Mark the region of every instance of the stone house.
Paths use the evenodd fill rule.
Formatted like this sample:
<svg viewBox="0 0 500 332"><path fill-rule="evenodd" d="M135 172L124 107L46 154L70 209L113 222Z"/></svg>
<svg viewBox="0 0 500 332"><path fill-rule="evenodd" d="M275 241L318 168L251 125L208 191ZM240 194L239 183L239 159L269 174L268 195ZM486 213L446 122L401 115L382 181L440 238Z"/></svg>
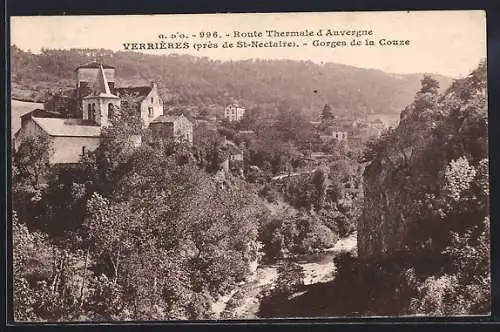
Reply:
<svg viewBox="0 0 500 332"><path fill-rule="evenodd" d="M70 118L70 119L50 117L38 117L29 112L21 118L22 123L21 128L16 134L14 138L14 149L18 148L22 139L27 136L47 136L52 146L52 152L49 158L50 164L65 164L78 163L81 157L85 152L95 150L99 145L101 133L100 127L94 125L88 120Z"/></svg>
<svg viewBox="0 0 500 332"><path fill-rule="evenodd" d="M161 115L154 119L149 123L149 127L152 133L153 139L166 138L173 139L177 141L184 141L191 145L193 144L193 123L182 114L177 116L171 115L169 116Z"/></svg>
<svg viewBox="0 0 500 332"><path fill-rule="evenodd" d="M159 94L157 83L153 82L147 86L119 87L115 90L117 95L121 98L121 106L131 106L136 108L137 113L142 120L145 127L148 127L152 120L164 114L163 101ZM132 105L128 104L132 103Z"/></svg>
<svg viewBox="0 0 500 332"><path fill-rule="evenodd" d="M340 131L332 130L330 134L328 135L321 135L320 138L324 141L328 141L333 139L338 141L347 143L348 137L348 132L346 131Z"/></svg>
<svg viewBox="0 0 500 332"><path fill-rule="evenodd" d="M242 150L233 142L228 140L225 136L223 139L223 145L227 150L228 156L220 165L221 169L222 169L226 172L230 172L230 169L234 169L241 168L244 160L244 155Z"/></svg>

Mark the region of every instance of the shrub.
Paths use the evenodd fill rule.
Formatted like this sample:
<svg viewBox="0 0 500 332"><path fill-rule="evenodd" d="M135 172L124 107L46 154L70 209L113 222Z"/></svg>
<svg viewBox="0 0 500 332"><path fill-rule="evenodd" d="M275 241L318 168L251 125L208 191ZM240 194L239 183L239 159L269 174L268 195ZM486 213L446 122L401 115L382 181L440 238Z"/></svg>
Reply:
<svg viewBox="0 0 500 332"><path fill-rule="evenodd" d="M261 197L266 198L269 203L273 203L277 202L279 195L279 194L275 188L268 184L265 184L259 193Z"/></svg>
<svg viewBox="0 0 500 332"><path fill-rule="evenodd" d="M461 313L451 309L454 307L453 303L457 300L455 290L458 284L458 280L455 276L447 275L439 277L428 277L422 284L418 286L418 293L417 298L411 299L410 304L410 312L415 314L432 315L445 315L448 313Z"/></svg>
<svg viewBox="0 0 500 332"><path fill-rule="evenodd" d="M304 280L305 276L303 268L299 264L287 261L282 265L278 269L278 277L276 286L273 292L280 294L290 294L297 291L304 285Z"/></svg>

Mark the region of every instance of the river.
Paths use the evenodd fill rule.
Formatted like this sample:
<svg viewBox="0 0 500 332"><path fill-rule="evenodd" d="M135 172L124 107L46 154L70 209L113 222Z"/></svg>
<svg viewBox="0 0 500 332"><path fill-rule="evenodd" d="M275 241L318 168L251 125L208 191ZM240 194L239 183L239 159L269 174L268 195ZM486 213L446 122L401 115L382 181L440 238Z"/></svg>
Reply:
<svg viewBox="0 0 500 332"><path fill-rule="evenodd" d="M212 306L216 319L255 319L260 318L256 315L259 309L260 301L263 292L273 288L278 276L277 267L274 263L273 265L261 265L257 268L255 277L253 280L239 286L229 294L220 298ZM334 247L324 251L295 258L292 259L303 267L305 276L304 281L305 285L327 282L333 280L334 276L334 268L333 259L338 253L352 251L356 250L356 232L349 237L339 240ZM293 294L296 296L301 294Z"/></svg>

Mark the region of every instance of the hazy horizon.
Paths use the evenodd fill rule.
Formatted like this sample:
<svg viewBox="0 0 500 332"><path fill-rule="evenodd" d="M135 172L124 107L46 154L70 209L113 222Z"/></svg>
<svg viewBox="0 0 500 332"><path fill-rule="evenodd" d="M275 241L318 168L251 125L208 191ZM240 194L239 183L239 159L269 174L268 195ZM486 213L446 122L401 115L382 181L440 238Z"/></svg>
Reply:
<svg viewBox="0 0 500 332"><path fill-rule="evenodd" d="M232 61L254 59L311 61L318 64L332 63L377 70L392 74L437 74L453 78L467 76L486 56L486 31L484 10L466 11L361 12L250 14L186 14L164 15L68 16L51 16L11 17L11 44L36 54L43 48L54 49L105 49L113 51L125 51L123 43L136 42L159 42L158 35L180 32L190 35L200 32L218 31L225 34L231 34L235 31L249 32L257 30L275 29L282 31L296 31L308 29L357 30L372 29L376 40L382 38L401 40L406 39L411 40L411 46L391 47L345 47L333 48L321 47L224 49L220 48L196 50L191 48L183 50L173 49L144 51L140 53L162 55L183 54L223 61ZM304 40L299 37L293 37L300 42ZM230 37L229 41L237 39Z"/></svg>
<svg viewBox="0 0 500 332"><path fill-rule="evenodd" d="M359 69L379 71L387 74L396 76L401 75L420 75L425 74L434 75L438 75L443 77L455 79L461 77L455 77L435 72L404 72L406 73L389 72L381 69L365 67L331 61L325 62L318 62L311 60L307 60L280 58L269 59L257 58L231 59L218 59L207 56L176 53L164 54L158 54L136 51L129 51L130 52L154 56L188 56L198 58L208 58L213 61L219 61L223 63L229 62L248 61L284 61L305 62L310 61L320 66L329 65L327 64L346 66ZM69 48L65 49L57 48L58 49L44 47L44 49L63 51L81 50L84 48ZM10 45L14 46L26 52L37 55L41 54L41 51L37 52L33 52L31 49L25 50L20 48L16 45L12 44ZM110 49L88 49L91 50L99 50L110 51L115 53L120 52L127 52L127 51L119 50L115 51ZM102 62L99 58L95 58L97 62ZM475 67L470 69L472 71ZM477 64L478 66L481 59Z"/></svg>

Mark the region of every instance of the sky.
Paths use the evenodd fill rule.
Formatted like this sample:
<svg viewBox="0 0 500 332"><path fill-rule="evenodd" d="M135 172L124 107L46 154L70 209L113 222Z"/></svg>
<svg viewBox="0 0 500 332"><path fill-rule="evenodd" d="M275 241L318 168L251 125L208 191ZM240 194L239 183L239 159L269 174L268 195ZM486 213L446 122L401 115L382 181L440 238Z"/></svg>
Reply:
<svg viewBox="0 0 500 332"><path fill-rule="evenodd" d="M453 77L462 77L471 72L486 55L486 19L484 11L469 11L363 12L247 14L134 15L118 16L45 16L11 17L11 43L22 49L37 53L43 48L67 49L74 48L103 48L117 51L124 50L124 43L140 42L187 41L191 46L187 49L152 50L142 52L158 54L189 54L223 60L236 60L254 58L271 59L309 60L317 63L332 62L366 68L377 69L392 73L435 73ZM234 32L263 32L267 30L290 31L302 31L306 29L315 33L314 37L250 38L240 39L234 38ZM373 39L375 46L349 47L353 37L316 36L319 29L324 32L328 30L372 30L372 35L358 38L364 45L366 38ZM287 48L221 48L223 42L252 41L295 41L298 46ZM313 47L313 40L328 42L346 41L347 47ZM378 44L381 39L400 40L409 40L409 45L389 47ZM176 40L158 39L161 34L169 36L173 33L185 33L190 39ZM218 48L193 49L192 44L210 41L218 43ZM199 39L199 32L215 32L223 37L216 39Z"/></svg>

